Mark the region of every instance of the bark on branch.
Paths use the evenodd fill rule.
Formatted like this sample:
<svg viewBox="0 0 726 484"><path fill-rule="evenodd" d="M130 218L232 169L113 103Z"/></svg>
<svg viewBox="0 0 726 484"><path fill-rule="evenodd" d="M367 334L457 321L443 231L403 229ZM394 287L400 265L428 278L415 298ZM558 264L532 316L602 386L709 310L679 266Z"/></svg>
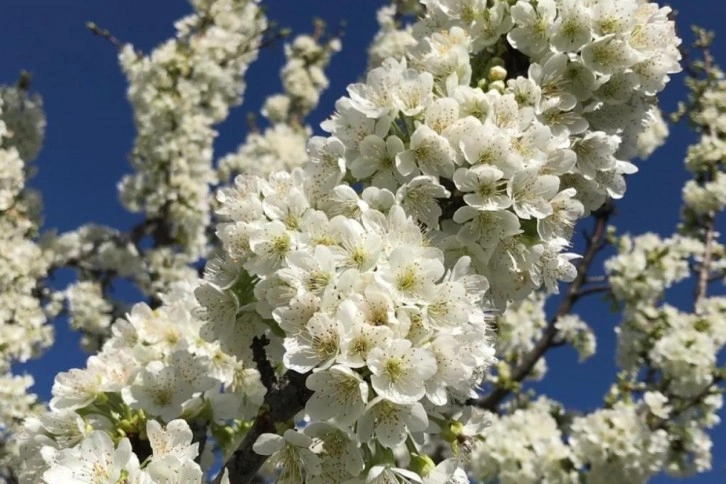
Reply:
<svg viewBox="0 0 726 484"><path fill-rule="evenodd" d="M698 313L698 306L701 300L705 297L709 281L711 264L713 255L713 249L715 234L715 213L708 213L701 218L701 227L704 233L703 238L704 248L703 259L697 274L697 281L694 290L694 312ZM709 47L713 40L703 31L698 40L703 51L703 72L707 81L714 81L719 77L714 71L713 57ZM715 174L711 171L702 175L697 181L702 185L712 180ZM708 126L706 130L709 135L714 136L714 131L712 126Z"/></svg>
<svg viewBox="0 0 726 484"><path fill-rule="evenodd" d="M704 238L704 247L703 258L697 276L697 280L694 292L694 311L698 313L698 306L701 300L705 297L710 277L710 271L713 254L713 248L715 236L715 223L713 215L708 214L703 222Z"/></svg>
<svg viewBox="0 0 726 484"><path fill-rule="evenodd" d="M219 484L225 469L229 472L228 476L231 484L247 484L252 482L257 472L268 457L255 453L252 448L258 437L264 433L278 433L279 426L289 424L295 415L304 408L306 402L311 397L313 392L307 389L305 384L308 374L302 374L289 370L281 377L266 395L263 405L251 428L237 448L225 463L224 467L215 480L214 484Z"/></svg>

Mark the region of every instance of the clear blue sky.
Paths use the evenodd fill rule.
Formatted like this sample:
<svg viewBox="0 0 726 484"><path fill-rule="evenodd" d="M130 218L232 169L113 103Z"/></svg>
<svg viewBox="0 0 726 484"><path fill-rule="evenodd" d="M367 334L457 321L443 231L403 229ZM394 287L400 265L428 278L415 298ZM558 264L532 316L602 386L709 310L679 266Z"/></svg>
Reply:
<svg viewBox="0 0 726 484"><path fill-rule="evenodd" d="M30 184L42 191L45 204L45 226L63 232L89 222L103 223L122 229L132 226L138 218L122 210L116 194L116 182L130 169L127 160L134 134L130 110L125 98L126 84L118 66L113 46L87 32L83 24L90 19L120 38L148 52L154 45L173 34L173 21L190 11L186 2L178 0L2 0L0 19L0 84L13 83L23 68L33 73L33 89L43 94L48 122L45 144L37 163L39 174ZM334 58L328 72L332 83L310 121L317 131L319 122L330 114L335 99L344 94L346 85L358 79L366 64L365 50L376 28L375 9L383 0L268 0L268 17L296 32L308 32L313 15L325 19L332 28L346 20L343 51ZM686 176L682 163L686 147L694 138L682 125L673 128L669 144L640 166L642 171L629 179L626 199L619 203L615 224L621 231L671 233L677 221L681 187ZM562 401L584 409L597 407L614 374L613 350L616 315L608 314L605 305L585 300L576 309L595 329L598 336L598 356L583 365L577 365L573 349L555 349L548 360L552 372L541 388ZM245 105L234 110L228 121L222 125L215 149L218 156L234 150L244 137L246 112L257 112L266 95L279 90L278 71L284 57L280 44L262 52L261 58L249 71ZM44 357L26 366L36 379L36 392L47 398L56 372L84 365L86 356L77 350L77 338L62 321L57 328L57 344ZM726 15L726 3L720 1L674 0L670 3L679 13L680 34L690 40L688 25L695 23L717 30ZM726 482L726 428L716 428L713 471L688 481L705 484ZM681 76L676 76L662 98L665 110L671 110L685 95ZM717 61L726 67L726 30L713 47ZM675 301L687 308L691 287L674 290ZM673 482L660 476L652 482ZM62 273L58 283L67 279Z"/></svg>

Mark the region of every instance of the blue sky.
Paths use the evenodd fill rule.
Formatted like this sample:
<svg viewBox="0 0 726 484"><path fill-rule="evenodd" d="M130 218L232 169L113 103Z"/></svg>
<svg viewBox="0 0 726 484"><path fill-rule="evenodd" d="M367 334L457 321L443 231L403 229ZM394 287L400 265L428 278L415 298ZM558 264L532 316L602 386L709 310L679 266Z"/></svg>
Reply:
<svg viewBox="0 0 726 484"><path fill-rule="evenodd" d="M123 211L116 194L116 183L130 169L127 160L134 134L130 110L125 98L126 84L118 66L114 47L86 31L84 23L91 20L147 52L157 43L173 34L173 21L190 11L186 2L175 0L108 0L92 2L80 0L3 0L0 18L0 83L13 83L23 68L33 73L33 89L43 94L48 123L45 145L37 162L39 174L30 184L42 191L45 204L45 226L63 232L89 222L102 223L122 229L132 226L138 217ZM345 93L345 85L358 79L366 64L365 49L376 28L375 9L383 0L268 0L268 17L296 32L310 31L310 18L320 16L333 28L346 21L343 51L334 58L328 72L332 83L310 120L315 129L331 112L335 99ZM667 235L677 223L681 187L686 177L682 162L686 147L694 138L682 124L673 128L669 143L640 167L641 171L628 180L628 192L613 222L623 232L641 233L648 230ZM566 403L585 409L597 406L614 375L613 349L616 315L609 314L604 305L588 299L575 308L595 329L598 336L598 356L583 365L576 364L576 355L572 349L557 349L550 356L551 375L540 388ZM278 70L283 60L281 44L264 50L259 61L250 68L244 106L237 108L222 126L215 147L218 156L233 150L244 138L246 112L257 112L266 95L279 90ZM44 357L26 366L37 380L36 391L47 398L55 372L84 365L86 356L77 350L77 339L62 320L57 328L57 344ZM717 30L726 12L726 3L720 1L674 0L670 3L679 13L680 34L690 39L689 25L695 23ZM726 430L719 428L715 431L714 471L689 480L696 483L726 482ZM671 111L685 95L681 76L676 76L661 99L664 108ZM716 60L726 66L726 31L713 48ZM688 307L691 290L689 286L673 291L676 303ZM653 482L672 482L659 476ZM59 283L67 279L67 274L60 274Z"/></svg>

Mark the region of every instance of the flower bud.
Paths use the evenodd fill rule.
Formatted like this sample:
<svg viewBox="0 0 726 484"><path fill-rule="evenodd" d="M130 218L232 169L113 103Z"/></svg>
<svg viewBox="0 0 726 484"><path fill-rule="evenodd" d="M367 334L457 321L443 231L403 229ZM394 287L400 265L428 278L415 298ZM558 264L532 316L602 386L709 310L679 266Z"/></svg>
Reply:
<svg viewBox="0 0 726 484"><path fill-rule="evenodd" d="M504 67L500 66L494 66L489 69L488 77L490 81L502 81L506 79L507 75L507 71Z"/></svg>

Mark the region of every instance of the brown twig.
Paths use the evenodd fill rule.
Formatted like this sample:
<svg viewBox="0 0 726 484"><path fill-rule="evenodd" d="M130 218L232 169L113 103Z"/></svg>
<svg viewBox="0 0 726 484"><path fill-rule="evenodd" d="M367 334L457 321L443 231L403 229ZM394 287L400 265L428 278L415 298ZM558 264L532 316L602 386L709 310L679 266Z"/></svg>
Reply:
<svg viewBox="0 0 726 484"><path fill-rule="evenodd" d="M705 297L708 286L714 247L715 229L715 214L709 212L701 220L701 226L704 231L703 239L704 245L703 259L697 274L697 280L693 295L693 302L694 312L698 312L698 306L701 300ZM717 77L714 71L714 60L709 48L712 38L704 31L700 34L696 45L702 47L703 57L703 72L707 83ZM714 173L710 171L701 175L699 180L700 184L705 184L714 178ZM713 135L713 130L711 126L706 129L710 135Z"/></svg>
<svg viewBox="0 0 726 484"><path fill-rule="evenodd" d="M613 205L609 201L594 214L595 224L592 232L588 238L585 252L578 265L576 278L571 282L555 313L544 332L533 348L512 372L511 377L512 382L521 382L528 376L550 347L556 346L556 337L558 332L555 326L556 321L569 313L576 302L584 295L582 288L585 282L589 268L592 263L597 252L603 247L605 238L607 225L613 210ZM475 406L492 411L513 391L507 387L496 387L491 393L472 402Z"/></svg>
<svg viewBox="0 0 726 484"><path fill-rule="evenodd" d="M92 33L108 41L118 49L122 48L125 44L111 34L109 30L103 29L98 26L93 22L90 21L86 23L86 28Z"/></svg>
<svg viewBox="0 0 726 484"><path fill-rule="evenodd" d="M602 293L609 293L611 289L610 284L602 284L600 285L583 288L578 292L578 298L581 298L590 295Z"/></svg>
<svg viewBox="0 0 726 484"><path fill-rule="evenodd" d="M713 214L710 214L704 217L703 226L705 231L704 238L704 246L703 259L697 274L697 282L694 291L693 300L694 298L694 312L696 312L700 302L706 295L708 285L710 277L710 269L712 260L715 235L715 222Z"/></svg>

